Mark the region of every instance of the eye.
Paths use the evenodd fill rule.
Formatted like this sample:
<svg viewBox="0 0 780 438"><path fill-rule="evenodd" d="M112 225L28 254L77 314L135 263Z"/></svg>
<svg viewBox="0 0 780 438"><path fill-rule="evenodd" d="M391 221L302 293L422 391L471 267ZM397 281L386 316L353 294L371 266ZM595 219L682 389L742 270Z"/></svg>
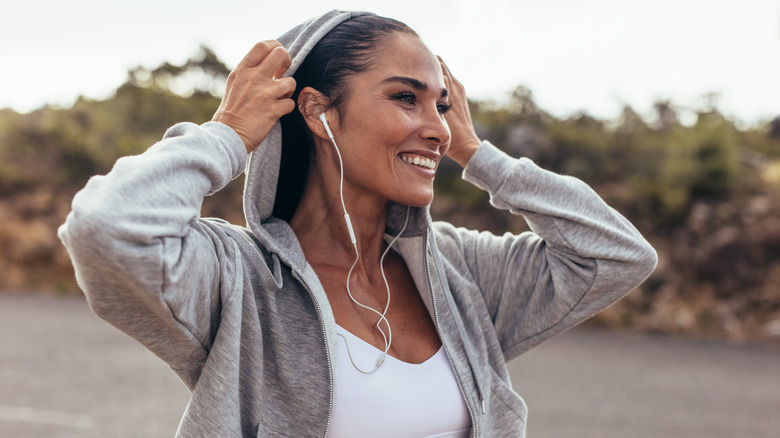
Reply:
<svg viewBox="0 0 780 438"><path fill-rule="evenodd" d="M415 104L417 99L416 100L416 96L413 92L407 91L397 93L391 96L392 99L405 103L411 104Z"/></svg>
<svg viewBox="0 0 780 438"><path fill-rule="evenodd" d="M438 105L437 103L437 108L438 112L442 115L446 114L452 107L452 104L439 103Z"/></svg>

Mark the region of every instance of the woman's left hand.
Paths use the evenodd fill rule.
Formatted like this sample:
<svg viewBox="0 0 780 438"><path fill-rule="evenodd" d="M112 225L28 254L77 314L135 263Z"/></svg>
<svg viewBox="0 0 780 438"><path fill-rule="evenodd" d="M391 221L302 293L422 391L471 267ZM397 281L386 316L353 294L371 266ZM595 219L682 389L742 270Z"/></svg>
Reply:
<svg viewBox="0 0 780 438"><path fill-rule="evenodd" d="M451 140L449 149L447 155L464 168L482 142L477 135L474 128L465 92L464 86L458 81L453 76L441 57L438 58L440 62L444 78L445 85L448 89L450 102L452 106L445 116L451 132Z"/></svg>

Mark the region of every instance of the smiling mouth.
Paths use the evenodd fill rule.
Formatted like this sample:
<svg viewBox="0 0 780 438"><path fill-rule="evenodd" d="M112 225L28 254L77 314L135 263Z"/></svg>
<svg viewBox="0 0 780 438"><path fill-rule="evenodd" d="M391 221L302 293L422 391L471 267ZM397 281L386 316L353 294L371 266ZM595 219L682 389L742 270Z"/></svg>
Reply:
<svg viewBox="0 0 780 438"><path fill-rule="evenodd" d="M415 155L416 156L406 155L400 155L400 157L404 162L426 169L435 170L436 166L436 161L423 157Z"/></svg>

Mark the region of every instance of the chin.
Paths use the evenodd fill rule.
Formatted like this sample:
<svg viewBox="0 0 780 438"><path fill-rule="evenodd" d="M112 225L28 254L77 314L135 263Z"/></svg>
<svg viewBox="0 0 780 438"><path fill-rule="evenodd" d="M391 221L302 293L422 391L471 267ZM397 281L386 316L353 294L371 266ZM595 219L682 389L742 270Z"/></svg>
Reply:
<svg viewBox="0 0 780 438"><path fill-rule="evenodd" d="M425 207L429 206L432 202L434 197L432 190L422 193L413 193L415 194L408 193L400 196L392 201L412 207Z"/></svg>

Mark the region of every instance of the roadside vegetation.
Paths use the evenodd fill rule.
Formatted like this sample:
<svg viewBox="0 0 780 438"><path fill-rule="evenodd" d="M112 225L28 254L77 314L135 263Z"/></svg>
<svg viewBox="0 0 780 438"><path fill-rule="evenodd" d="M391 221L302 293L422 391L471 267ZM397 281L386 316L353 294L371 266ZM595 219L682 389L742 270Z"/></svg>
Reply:
<svg viewBox="0 0 780 438"><path fill-rule="evenodd" d="M673 102L660 101L644 115L627 106L617 120L599 120L584 112L556 118L537 106L529 89L519 86L504 102L470 102L479 133L513 156L527 156L547 169L580 177L631 220L659 251L660 267L644 285L590 323L609 327L741 341L780 341L780 117L746 126L721 114L712 95L701 108L680 110ZM8 109L0 113L0 290L78 292L70 262L55 233L69 211L70 200L92 175L107 173L118 157L140 153L158 140L169 126L179 121L206 122L216 109L229 69L205 46L186 64L133 69L114 95L104 100L80 99L68 108L44 107L24 115ZM446 160L439 171L432 217L473 228L498 232L525 230L524 220L490 208L486 194L460 180L461 168ZM244 224L241 203L242 177L204 202L203 215L222 217L234 223Z"/></svg>

